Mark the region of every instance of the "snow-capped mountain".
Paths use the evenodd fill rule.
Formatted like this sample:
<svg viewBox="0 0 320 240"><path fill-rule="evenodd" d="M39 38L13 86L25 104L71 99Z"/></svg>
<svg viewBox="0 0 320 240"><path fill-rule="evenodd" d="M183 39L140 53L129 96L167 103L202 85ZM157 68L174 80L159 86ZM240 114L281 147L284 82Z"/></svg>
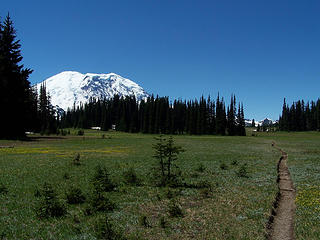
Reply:
<svg viewBox="0 0 320 240"><path fill-rule="evenodd" d="M258 125L263 126L269 126L278 122L279 121L273 121L272 119L266 118L260 121L255 121L255 126L257 127ZM248 119L245 119L245 125L249 127L253 126L252 125L252 120Z"/></svg>
<svg viewBox="0 0 320 240"><path fill-rule="evenodd" d="M134 95L139 100L143 99L149 96L144 89L134 82L114 73L102 74L87 73L85 74L73 71L64 71L47 79L42 82L37 84L36 86L39 91L41 84L45 84L47 92L50 94L52 105L65 110L72 108L74 104L77 106L81 103L85 103L89 101L90 98L110 98L117 94L120 96L127 96Z"/></svg>

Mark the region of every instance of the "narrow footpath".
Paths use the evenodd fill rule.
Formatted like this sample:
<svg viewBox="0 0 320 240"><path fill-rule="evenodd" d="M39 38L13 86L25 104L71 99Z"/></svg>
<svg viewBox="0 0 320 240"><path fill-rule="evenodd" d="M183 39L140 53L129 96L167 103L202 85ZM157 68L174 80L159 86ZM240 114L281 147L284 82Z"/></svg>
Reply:
<svg viewBox="0 0 320 240"><path fill-rule="evenodd" d="M295 210L296 209L295 202L295 198L296 192L290 174L287 164L288 157L287 153L283 151L272 143L272 146L281 152L281 157L278 163L278 177L277 181L278 183L279 191L275 200L269 221L267 227L268 234L267 237L268 240L295 240L294 228L294 224Z"/></svg>

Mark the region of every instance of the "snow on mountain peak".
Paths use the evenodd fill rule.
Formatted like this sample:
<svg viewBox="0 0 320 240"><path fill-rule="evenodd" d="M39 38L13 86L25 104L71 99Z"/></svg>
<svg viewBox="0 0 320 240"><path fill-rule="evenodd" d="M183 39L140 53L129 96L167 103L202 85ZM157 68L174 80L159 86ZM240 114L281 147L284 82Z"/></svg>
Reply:
<svg viewBox="0 0 320 240"><path fill-rule="evenodd" d="M102 74L88 73L84 74L73 71L65 71L51 77L36 85L37 89L39 90L42 83L45 83L47 91L48 91L51 97L51 102L53 106L58 106L65 110L72 108L74 104L77 106L81 103L88 102L90 98L111 98L115 95L124 96L134 95L139 100L140 100L149 96L144 90L144 89L134 82L115 73Z"/></svg>

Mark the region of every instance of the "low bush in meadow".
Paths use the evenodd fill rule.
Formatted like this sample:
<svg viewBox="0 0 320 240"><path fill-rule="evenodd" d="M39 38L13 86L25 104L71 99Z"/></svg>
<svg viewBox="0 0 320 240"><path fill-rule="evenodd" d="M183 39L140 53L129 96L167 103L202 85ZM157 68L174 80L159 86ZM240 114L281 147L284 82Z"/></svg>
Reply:
<svg viewBox="0 0 320 240"><path fill-rule="evenodd" d="M60 217L64 216L67 212L66 206L65 206L63 202L59 199L57 194L53 188L50 183L44 183L44 184L39 192L39 201L36 210L36 214L39 218Z"/></svg>
<svg viewBox="0 0 320 240"><path fill-rule="evenodd" d="M116 230L116 225L110 220L108 216L106 216L98 219L95 224L95 234L98 239L111 240L124 240L126 239L121 232L117 229Z"/></svg>
<svg viewBox="0 0 320 240"><path fill-rule="evenodd" d="M2 183L0 185L0 194L7 194L8 192L8 190L6 186Z"/></svg>
<svg viewBox="0 0 320 240"><path fill-rule="evenodd" d="M72 204L80 204L85 202L86 198L82 191L79 187L71 186L67 189L67 190L65 194L67 202L67 203Z"/></svg>
<svg viewBox="0 0 320 240"><path fill-rule="evenodd" d="M127 184L135 185L137 186L141 185L141 179L138 178L136 171L132 168L130 168L130 169L126 171L123 173L124 179Z"/></svg>
<svg viewBox="0 0 320 240"><path fill-rule="evenodd" d="M182 206L177 202L178 201L174 199L170 201L168 206L168 210L171 217L183 217L184 215L182 208Z"/></svg>
<svg viewBox="0 0 320 240"><path fill-rule="evenodd" d="M94 177L93 175L92 182L96 192L109 192L114 190L116 186L110 178L110 176L105 166L98 165L95 170Z"/></svg>

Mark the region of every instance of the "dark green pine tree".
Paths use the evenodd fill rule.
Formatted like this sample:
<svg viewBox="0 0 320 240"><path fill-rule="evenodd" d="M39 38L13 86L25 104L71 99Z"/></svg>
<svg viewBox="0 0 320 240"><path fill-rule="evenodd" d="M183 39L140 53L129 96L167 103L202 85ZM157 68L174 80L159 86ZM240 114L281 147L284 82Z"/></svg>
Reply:
<svg viewBox="0 0 320 240"><path fill-rule="evenodd" d="M228 107L227 114L227 127L228 135L233 136L237 134L236 119L236 102L235 95L232 95L231 98L230 106Z"/></svg>
<svg viewBox="0 0 320 240"><path fill-rule="evenodd" d="M155 118L156 112L155 103L155 99L153 95L152 95L150 99L149 114L149 133L154 134L155 132Z"/></svg>
<svg viewBox="0 0 320 240"><path fill-rule="evenodd" d="M110 126L109 126L107 110L107 105L105 101L102 102L101 113L101 121L100 126L102 131L106 131L109 130Z"/></svg>
<svg viewBox="0 0 320 240"><path fill-rule="evenodd" d="M45 84L42 84L40 88L38 112L39 112L39 116L40 132L42 134L52 134L57 132L57 120L55 116L55 112L52 105L51 104L50 97L47 92Z"/></svg>
<svg viewBox="0 0 320 240"><path fill-rule="evenodd" d="M208 134L214 134L216 129L215 125L216 121L215 106L215 104L213 100L212 102L209 95L208 101L208 105L207 103L208 109L208 126L209 124L208 130Z"/></svg>
<svg viewBox="0 0 320 240"><path fill-rule="evenodd" d="M202 96L199 103L198 120L199 123L200 121L200 126L198 128L198 134L207 134L208 130L208 114L207 103L206 99Z"/></svg>
<svg viewBox="0 0 320 240"><path fill-rule="evenodd" d="M216 102L216 125L215 123L216 129L216 133L220 135L225 135L226 131L226 118L225 105L223 99L223 97L221 101L218 93L218 96Z"/></svg>
<svg viewBox="0 0 320 240"><path fill-rule="evenodd" d="M286 99L284 98L283 106L282 111L282 115L280 119L279 117L279 126L280 130L284 131L288 131L289 129L289 111L288 107L286 103Z"/></svg>
<svg viewBox="0 0 320 240"><path fill-rule="evenodd" d="M320 99L317 100L317 101L315 112L316 118L315 116L316 122L316 130L319 131L320 131Z"/></svg>
<svg viewBox="0 0 320 240"><path fill-rule="evenodd" d="M22 58L20 50L21 46L18 39L16 41L16 31L9 15L8 15L3 23L0 22L0 105L2 116L0 119L0 138L17 138L24 137L27 129L30 116L28 111L30 102L30 99L32 102L32 97L30 94L30 84L28 80L29 75L32 73L32 70L24 68L22 64L20 64Z"/></svg>
<svg viewBox="0 0 320 240"><path fill-rule="evenodd" d="M40 125L38 111L38 93L36 88L30 88L28 94L29 98L30 99L26 101L30 104L26 104L27 110L27 131L32 132L38 132L40 131L39 128Z"/></svg>
<svg viewBox="0 0 320 240"><path fill-rule="evenodd" d="M255 121L256 120L252 119L251 127L255 127Z"/></svg>
<svg viewBox="0 0 320 240"><path fill-rule="evenodd" d="M144 99L142 99L138 107L138 130L139 132L143 132L144 126L144 117L145 107L146 105Z"/></svg>
<svg viewBox="0 0 320 240"><path fill-rule="evenodd" d="M238 135L241 136L246 136L245 124L245 120L244 113L243 105L242 103L240 107L240 103L239 105L238 122Z"/></svg>

